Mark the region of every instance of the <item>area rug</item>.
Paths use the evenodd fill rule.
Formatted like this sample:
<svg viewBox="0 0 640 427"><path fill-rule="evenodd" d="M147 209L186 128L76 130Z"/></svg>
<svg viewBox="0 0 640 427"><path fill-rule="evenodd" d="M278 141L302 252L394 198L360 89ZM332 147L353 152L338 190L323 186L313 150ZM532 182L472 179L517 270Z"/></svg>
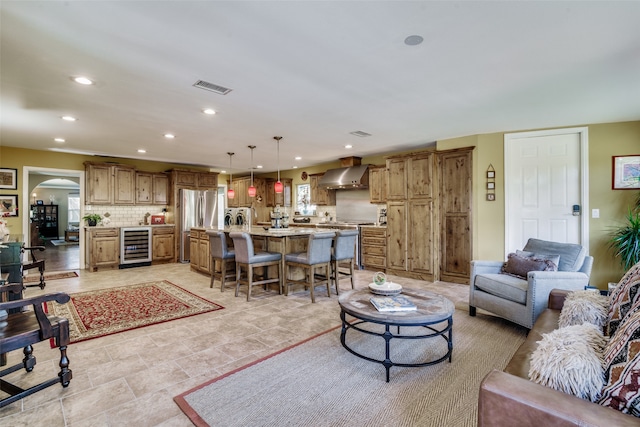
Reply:
<svg viewBox="0 0 640 427"><path fill-rule="evenodd" d="M70 272L59 272L45 273L45 282L47 281L61 279L77 277L78 275L76 272L72 271ZM23 280L24 283L36 283L40 281L40 275L35 271L27 275Z"/></svg>
<svg viewBox="0 0 640 427"><path fill-rule="evenodd" d="M155 281L126 286L72 294L70 302L62 305L52 302L47 303L48 313L67 318L70 325L70 338L72 343L86 340L151 325L222 309L220 305L200 297L168 281Z"/></svg>
<svg viewBox="0 0 640 427"><path fill-rule="evenodd" d="M340 345L340 329L334 329L207 382L174 398L177 404L196 426L470 426L476 426L478 390L481 380L493 369L502 369L525 338L526 330L503 320L480 314L471 318L468 313L457 310L454 315L453 356L452 363L444 362L429 367L392 367L390 382L386 384L384 366L355 357ZM391 340L392 357L406 362L440 352L447 343L440 338L427 340ZM347 337L353 348L377 359L383 358L384 339L349 330Z"/></svg>
<svg viewBox="0 0 640 427"><path fill-rule="evenodd" d="M64 246L75 245L79 245L79 241L67 241L60 239L54 239L50 241L55 246Z"/></svg>

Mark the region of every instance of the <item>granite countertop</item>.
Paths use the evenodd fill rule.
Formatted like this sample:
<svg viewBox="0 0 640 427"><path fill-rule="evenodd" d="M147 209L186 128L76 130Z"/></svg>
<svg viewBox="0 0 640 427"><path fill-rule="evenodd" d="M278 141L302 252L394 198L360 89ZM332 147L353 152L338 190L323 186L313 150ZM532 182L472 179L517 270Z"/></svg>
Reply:
<svg viewBox="0 0 640 427"><path fill-rule="evenodd" d="M387 225L385 224L381 224L376 223L376 224L362 225L359 227L365 228L363 227L372 228L387 228Z"/></svg>
<svg viewBox="0 0 640 427"><path fill-rule="evenodd" d="M247 232L255 236L274 237L297 236L303 236L324 231L314 228L293 227L276 229L271 228L265 229L266 226L255 226L250 228L245 226L233 226L231 227L193 227L191 230L199 231L218 230L226 232L241 231Z"/></svg>

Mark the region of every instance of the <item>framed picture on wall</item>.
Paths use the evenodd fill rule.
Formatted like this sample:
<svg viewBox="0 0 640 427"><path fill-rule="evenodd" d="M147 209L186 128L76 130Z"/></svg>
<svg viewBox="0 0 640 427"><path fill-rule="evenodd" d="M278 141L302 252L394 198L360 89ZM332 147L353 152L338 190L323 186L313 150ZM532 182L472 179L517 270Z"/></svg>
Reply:
<svg viewBox="0 0 640 427"><path fill-rule="evenodd" d="M495 189L495 183L493 182L487 182L487 189L490 190Z"/></svg>
<svg viewBox="0 0 640 427"><path fill-rule="evenodd" d="M627 190L640 189L640 155L629 155L625 156L612 156L612 189L623 190Z"/></svg>
<svg viewBox="0 0 640 427"><path fill-rule="evenodd" d="M17 189L17 169L5 168L0 168L0 189L4 189L15 190Z"/></svg>
<svg viewBox="0 0 640 427"><path fill-rule="evenodd" d="M18 217L18 195L0 195L0 217L6 217L4 216L14 217Z"/></svg>

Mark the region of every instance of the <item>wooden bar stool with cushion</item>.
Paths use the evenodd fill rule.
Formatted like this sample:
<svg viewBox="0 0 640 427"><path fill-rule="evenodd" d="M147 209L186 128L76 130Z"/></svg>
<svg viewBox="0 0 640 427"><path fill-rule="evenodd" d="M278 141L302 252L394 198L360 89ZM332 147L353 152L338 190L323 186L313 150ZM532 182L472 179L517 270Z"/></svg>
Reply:
<svg viewBox="0 0 640 427"><path fill-rule="evenodd" d="M310 288L310 292L312 303L315 303L314 287L321 285L326 284L328 295L330 298L330 283L331 279L330 274L331 253L333 240L336 232L322 232L309 235L307 252L295 253L285 255L285 261L288 278L290 271L290 267L302 267L305 271L305 280L286 279L285 288L287 294L290 285L297 284L302 284ZM316 274L316 268L321 268L324 267L326 275L322 276Z"/></svg>
<svg viewBox="0 0 640 427"><path fill-rule="evenodd" d="M229 251L226 239L226 236L224 232L213 230L207 230L207 235L209 235L210 245L210 250L212 261L212 271L210 287L213 287L215 279L219 279L221 283L221 292L225 291L226 281L228 279L235 279L236 274L235 267L235 255L234 251ZM220 271L216 267L216 261L218 261L220 265Z"/></svg>
<svg viewBox="0 0 640 427"><path fill-rule="evenodd" d="M336 232L336 236L334 240L332 256L331 255L332 277L335 283L336 292L339 296L339 282L340 278L350 278L352 290L354 287L354 274L355 258L356 242L359 231L357 230L340 230ZM340 262L344 263L349 262L349 271L348 273L340 271Z"/></svg>
<svg viewBox="0 0 640 427"><path fill-rule="evenodd" d="M282 254L273 252L255 252L251 236L245 232L232 232L228 235L233 239L236 265L236 291L235 296L238 296L240 285L248 285L247 300L250 301L252 285L265 285L278 282L280 295L282 292L282 279L283 275L282 268ZM268 270L270 266L278 266L278 278L269 278ZM254 280L254 267L263 267L263 273L259 280ZM242 273L243 268L246 273L243 277Z"/></svg>

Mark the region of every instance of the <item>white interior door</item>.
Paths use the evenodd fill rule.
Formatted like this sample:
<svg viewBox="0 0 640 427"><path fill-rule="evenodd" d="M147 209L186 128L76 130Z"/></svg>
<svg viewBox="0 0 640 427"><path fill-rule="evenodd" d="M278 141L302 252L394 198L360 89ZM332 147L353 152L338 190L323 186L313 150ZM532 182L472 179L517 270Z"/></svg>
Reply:
<svg viewBox="0 0 640 427"><path fill-rule="evenodd" d="M587 180L582 178L587 176L587 158L588 143L587 128L567 129L509 134L505 134L505 255L523 247L529 238L537 238L566 243L588 244L588 219Z"/></svg>

